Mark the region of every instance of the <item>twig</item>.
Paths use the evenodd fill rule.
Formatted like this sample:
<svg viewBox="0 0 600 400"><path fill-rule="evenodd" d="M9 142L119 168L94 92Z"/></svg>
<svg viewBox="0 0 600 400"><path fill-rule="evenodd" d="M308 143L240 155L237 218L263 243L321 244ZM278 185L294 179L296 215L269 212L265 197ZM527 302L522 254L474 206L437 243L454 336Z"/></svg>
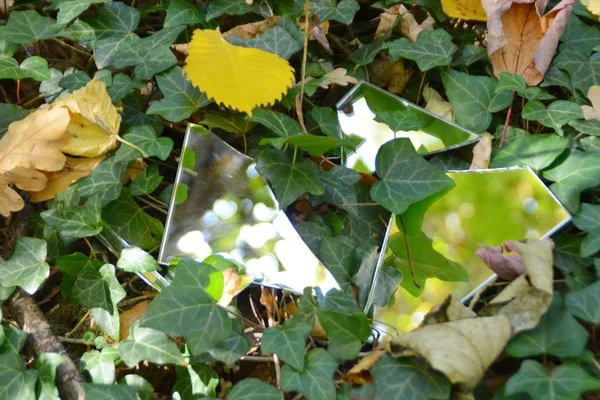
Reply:
<svg viewBox="0 0 600 400"><path fill-rule="evenodd" d="M90 316L90 312L88 310L74 328L65 335L65 337L69 337L73 335L89 317Z"/></svg>
<svg viewBox="0 0 600 400"><path fill-rule="evenodd" d="M261 362L273 362L275 357L271 356L243 356L239 359L242 361Z"/></svg>
<svg viewBox="0 0 600 400"><path fill-rule="evenodd" d="M69 338L65 337L57 336L58 340L64 343L72 344L87 345L85 346L89 345L82 339Z"/></svg>
<svg viewBox="0 0 600 400"><path fill-rule="evenodd" d="M138 196L137 199L141 201L147 205L148 206L166 215L168 215L168 212L164 209L157 205L151 202L140 196Z"/></svg>
<svg viewBox="0 0 600 400"><path fill-rule="evenodd" d="M255 317L256 318L258 323L264 328L265 327L264 322L265 321L261 318L260 318L253 301L252 296L249 296L249 300L251 308Z"/></svg>
<svg viewBox="0 0 600 400"><path fill-rule="evenodd" d="M303 54L301 70L300 93L300 104L302 104L304 96L305 76L306 72L307 56L308 52L309 30L309 24L310 24L309 20L310 0L305 0L305 27L304 31Z"/></svg>
<svg viewBox="0 0 600 400"><path fill-rule="evenodd" d="M508 110L504 126L502 134L500 143L499 144L499 148L502 148L505 140L506 139L506 135L509 123L510 123L510 119L512 111L512 103Z"/></svg>
<svg viewBox="0 0 600 400"><path fill-rule="evenodd" d="M414 273L414 267L413 267L408 237L404 223L403 218L401 215L397 215L401 223L403 232L403 235L406 247L407 253L407 257L410 271L411 277L413 284L418 288L422 287L416 282L416 279Z"/></svg>
<svg viewBox="0 0 600 400"><path fill-rule="evenodd" d="M150 294L147 294L128 299L124 300L119 303L119 307L126 307L130 305L134 305L144 300L151 299L155 297L154 293Z"/></svg>
<svg viewBox="0 0 600 400"><path fill-rule="evenodd" d="M273 359L275 367L276 383L277 390L278 389L280 389L281 375L281 370L280 361L278 356L275 352L273 355Z"/></svg>

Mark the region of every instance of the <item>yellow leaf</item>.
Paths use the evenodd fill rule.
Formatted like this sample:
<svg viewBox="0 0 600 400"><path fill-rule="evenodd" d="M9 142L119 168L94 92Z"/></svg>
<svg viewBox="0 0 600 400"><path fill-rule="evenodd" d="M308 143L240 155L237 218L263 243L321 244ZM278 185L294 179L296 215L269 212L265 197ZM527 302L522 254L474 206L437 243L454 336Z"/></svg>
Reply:
<svg viewBox="0 0 600 400"><path fill-rule="evenodd" d="M65 165L63 169L59 171L46 173L48 181L47 185L43 190L30 192L30 198L33 203L42 202L54 198L56 194L64 191L73 183L90 174L95 168L105 157L100 156L92 158L74 158L68 157Z"/></svg>
<svg viewBox="0 0 600 400"><path fill-rule="evenodd" d="M65 153L78 156L95 157L103 154L117 147L118 133L121 121L121 117L107 92L105 84L96 78L83 87L66 96L60 98L52 104L52 107L66 107L69 111L71 118L68 128L72 138L68 145L60 149Z"/></svg>
<svg viewBox="0 0 600 400"><path fill-rule="evenodd" d="M598 17L600 17L600 0L581 0L582 5L586 8L589 12Z"/></svg>
<svg viewBox="0 0 600 400"><path fill-rule="evenodd" d="M600 85L593 85L588 91L588 98L591 102L592 106L585 105L581 106L584 116L585 120L595 119L600 121Z"/></svg>
<svg viewBox="0 0 600 400"><path fill-rule="evenodd" d="M450 103L443 99L441 95L437 91L433 89L427 84L423 90L423 96L426 102L425 109L441 117L450 121L454 121L453 111Z"/></svg>
<svg viewBox="0 0 600 400"><path fill-rule="evenodd" d="M20 196L15 190L7 185L11 183L10 180L1 175L0 176L0 214L7 218L11 212L17 211L21 210L24 206L24 201Z"/></svg>
<svg viewBox="0 0 600 400"><path fill-rule="evenodd" d="M473 151L473 157L471 165L469 170L474 170L485 169L489 168L492 149L492 144L493 136L487 132L484 132L479 142L474 146Z"/></svg>
<svg viewBox="0 0 600 400"><path fill-rule="evenodd" d="M267 105L281 98L294 83L294 71L287 61L274 54L262 50L231 45L215 30L195 30L192 38L184 70L190 81L218 103L251 115L252 110L256 107Z"/></svg>
<svg viewBox="0 0 600 400"><path fill-rule="evenodd" d="M467 20L486 21L487 17L484 9L483 8L481 0L442 0L442 6L444 13L452 18L457 18Z"/></svg>
<svg viewBox="0 0 600 400"><path fill-rule="evenodd" d="M136 179L141 176L147 166L147 165L142 158L138 158L129 162L125 173L123 178L122 183L125 184Z"/></svg>

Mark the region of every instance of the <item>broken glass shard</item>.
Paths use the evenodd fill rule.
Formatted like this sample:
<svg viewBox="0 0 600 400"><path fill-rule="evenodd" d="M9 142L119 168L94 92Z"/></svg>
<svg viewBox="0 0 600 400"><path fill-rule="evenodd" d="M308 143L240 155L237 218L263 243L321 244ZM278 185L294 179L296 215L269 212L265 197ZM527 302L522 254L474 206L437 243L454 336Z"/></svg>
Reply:
<svg viewBox="0 0 600 400"><path fill-rule="evenodd" d="M258 173L253 159L239 152L215 135L200 126L190 125L187 130L182 152L183 156L178 169L175 185L187 185L187 199L179 204L175 195L171 201L162 243L158 259L161 264L170 264L179 259L191 259L202 261L210 255L217 254L242 266L247 274L263 285L278 287L299 293L306 287L320 287L324 293L338 286L335 280L300 237L290 220L280 208L273 193L266 180Z"/></svg>
<svg viewBox="0 0 600 400"><path fill-rule="evenodd" d="M344 155L344 165L360 172L370 173L375 171L375 160L378 149L389 140L402 137L409 138L418 153L424 155L428 155L472 144L479 140L479 135L452 122L438 116L408 101L367 82L361 82L340 100L337 105L337 114L343 134L347 136L355 136L360 143L355 152Z"/></svg>
<svg viewBox="0 0 600 400"><path fill-rule="evenodd" d="M390 326L400 332L406 332L418 326L426 313L435 305L441 303L451 293L460 298L471 295L481 286L493 281L495 276L475 253L484 245L497 246L508 240L539 239L548 237L569 221L571 217L567 211L531 169L527 167L471 171L451 171L447 174L457 185L426 204L417 204L401 216L394 217L389 230L388 245L385 252L383 265L399 268L403 273L403 280L395 295L395 302L391 307L377 309L375 319L382 323L381 330L389 332ZM419 277L424 274L437 277L424 280ZM411 255L412 273L407 254Z"/></svg>

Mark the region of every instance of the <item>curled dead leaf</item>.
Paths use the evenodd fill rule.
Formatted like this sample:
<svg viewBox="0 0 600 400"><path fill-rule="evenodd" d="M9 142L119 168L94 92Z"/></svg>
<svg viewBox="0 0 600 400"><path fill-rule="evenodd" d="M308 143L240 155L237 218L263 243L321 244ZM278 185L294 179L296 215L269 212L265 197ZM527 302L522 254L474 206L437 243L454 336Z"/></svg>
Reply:
<svg viewBox="0 0 600 400"><path fill-rule="evenodd" d="M120 319L120 336L121 340L126 340L129 334L130 327L143 316L151 301L152 300L145 300L138 303L134 306L128 310L121 313L119 317Z"/></svg>
<svg viewBox="0 0 600 400"><path fill-rule="evenodd" d="M590 101L592 106L585 105L581 106L585 120L595 119L600 121L600 85L593 85L588 91L587 96Z"/></svg>
<svg viewBox="0 0 600 400"><path fill-rule="evenodd" d="M370 368L381 359L381 358L386 352L384 348L381 346L374 349L364 357L360 359L358 363L354 365L342 379L342 382L346 382L361 385L375 381L369 372Z"/></svg>
<svg viewBox="0 0 600 400"><path fill-rule="evenodd" d="M443 99L441 95L437 91L433 89L427 84L424 88L422 93L426 103L425 109L437 115L450 121L454 121L454 117L452 108L449 102Z"/></svg>
<svg viewBox="0 0 600 400"><path fill-rule="evenodd" d="M324 75L328 79L323 82L320 86L321 88L326 89L331 85L346 86L350 83L355 84L359 81L354 77L347 75L347 70L344 68L337 68ZM309 81L313 79L312 77L308 77L305 82Z"/></svg>
<svg viewBox="0 0 600 400"><path fill-rule="evenodd" d="M315 40L321 44L328 52L332 53L328 40L326 36L328 32L329 26L329 21L321 22L316 14L310 14L309 19L308 25L309 33L309 40ZM307 28L306 23L304 20L304 16L300 16L297 21L297 24L304 32Z"/></svg>
<svg viewBox="0 0 600 400"><path fill-rule="evenodd" d="M268 30L274 27L278 22L280 18L279 16L271 16L264 20L246 24L238 25L224 33L223 32L223 37L234 36L240 36L244 38L251 39L256 38L261 35Z"/></svg>
<svg viewBox="0 0 600 400"><path fill-rule="evenodd" d="M129 162L123 178L122 183L125 184L136 179L141 176L145 169L146 169L147 165L142 158L138 158Z"/></svg>
<svg viewBox="0 0 600 400"><path fill-rule="evenodd" d="M404 5L400 4L386 10L386 12L397 16L399 20L395 30L413 42L416 42L418 34L424 30L433 30L435 20L429 15L420 23L415 19L414 15L409 12ZM379 25L378 30L379 32Z"/></svg>
<svg viewBox="0 0 600 400"><path fill-rule="evenodd" d="M470 170L486 169L489 168L492 149L492 144L493 136L487 132L481 133L481 138L479 142L474 146L473 151L473 157L471 165Z"/></svg>
<svg viewBox="0 0 600 400"><path fill-rule="evenodd" d="M229 268L223 271L223 275L225 284L222 295L218 302L218 304L224 307L228 306L236 295L244 288L242 279L234 268Z"/></svg>
<svg viewBox="0 0 600 400"><path fill-rule="evenodd" d="M549 0L508 0L504 1L490 0L483 0L483 6L488 17L488 53L496 76L504 71L523 76L528 85L536 85L540 83L553 57L571 14L575 0L563 0L544 16L543 12Z"/></svg>
<svg viewBox="0 0 600 400"><path fill-rule="evenodd" d="M430 325L476 317L477 316L472 310L467 307L455 296L449 295L441 304L433 307L423 320L422 326Z"/></svg>
<svg viewBox="0 0 600 400"><path fill-rule="evenodd" d="M512 281L521 275L526 272L524 265L519 254L510 250L505 246L485 246L484 248L477 251L476 254L483 260L485 264L501 278L505 280Z"/></svg>

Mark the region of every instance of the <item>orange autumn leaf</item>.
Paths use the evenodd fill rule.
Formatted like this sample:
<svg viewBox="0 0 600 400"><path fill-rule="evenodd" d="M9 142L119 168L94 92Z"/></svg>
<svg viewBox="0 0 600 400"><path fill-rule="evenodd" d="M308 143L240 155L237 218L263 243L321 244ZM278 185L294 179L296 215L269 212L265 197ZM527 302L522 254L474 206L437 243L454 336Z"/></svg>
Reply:
<svg viewBox="0 0 600 400"><path fill-rule="evenodd" d="M488 52L496 77L501 72L507 72L523 76L528 85L537 85L542 81L545 73L549 66L572 11L575 0L561 0L548 14L542 15L549 0L508 0L504 1L488 0L483 0L483 5L488 17Z"/></svg>

